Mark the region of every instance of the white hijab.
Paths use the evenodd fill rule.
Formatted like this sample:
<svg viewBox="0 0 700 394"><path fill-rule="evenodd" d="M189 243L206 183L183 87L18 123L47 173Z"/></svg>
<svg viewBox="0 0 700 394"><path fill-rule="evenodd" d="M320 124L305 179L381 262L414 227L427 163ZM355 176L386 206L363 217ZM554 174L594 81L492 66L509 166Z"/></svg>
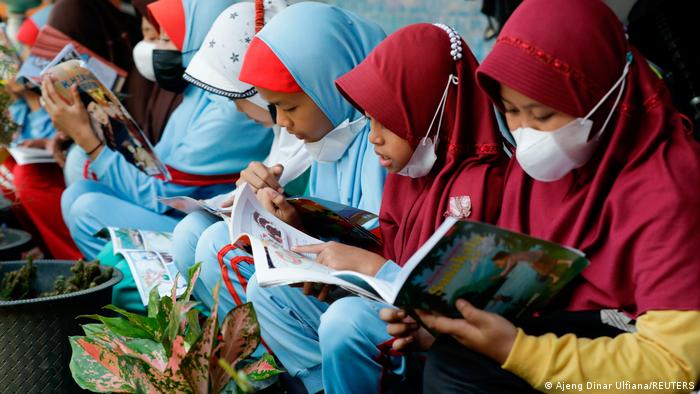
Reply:
<svg viewBox="0 0 700 394"><path fill-rule="evenodd" d="M195 54L184 75L187 81L209 92L234 99L246 99L266 110L268 105L252 85L242 82L238 79L245 54L255 33L255 23L256 11L254 2L239 2L229 7L216 18L199 51ZM270 153L263 163L268 166L280 164L285 167L279 182L283 185L295 179L306 171L312 163L312 159L305 149L302 141L275 125L273 128L274 138ZM287 6L287 0L264 0L264 18L266 23Z"/></svg>

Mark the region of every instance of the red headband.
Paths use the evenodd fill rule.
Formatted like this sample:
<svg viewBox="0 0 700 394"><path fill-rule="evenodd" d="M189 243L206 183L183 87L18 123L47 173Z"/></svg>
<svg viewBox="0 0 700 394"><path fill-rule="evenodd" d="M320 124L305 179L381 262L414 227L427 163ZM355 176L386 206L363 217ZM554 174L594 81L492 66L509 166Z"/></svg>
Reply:
<svg viewBox="0 0 700 394"><path fill-rule="evenodd" d="M164 31L179 50L183 50L186 26L185 11L181 0L159 0L147 6L151 16L150 19L156 22L156 27L162 32Z"/></svg>
<svg viewBox="0 0 700 394"><path fill-rule="evenodd" d="M272 50L261 40L257 37L254 37L245 55L239 78L243 82L253 85L253 86L283 93L297 93L303 91L289 71Z"/></svg>

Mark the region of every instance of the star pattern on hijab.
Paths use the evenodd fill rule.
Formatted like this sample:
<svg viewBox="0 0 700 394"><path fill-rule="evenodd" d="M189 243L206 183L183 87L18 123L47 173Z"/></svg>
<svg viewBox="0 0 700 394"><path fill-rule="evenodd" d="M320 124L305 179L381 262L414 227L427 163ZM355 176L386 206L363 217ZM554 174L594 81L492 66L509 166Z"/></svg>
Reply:
<svg viewBox="0 0 700 394"><path fill-rule="evenodd" d="M214 48L215 44L216 44L216 41L215 40L211 40L209 43L209 48Z"/></svg>
<svg viewBox="0 0 700 394"><path fill-rule="evenodd" d="M240 15L236 12L230 14L230 19L234 19L234 20Z"/></svg>
<svg viewBox="0 0 700 394"><path fill-rule="evenodd" d="M233 63L235 63L239 61L239 55L235 53L234 52L230 58L231 59Z"/></svg>

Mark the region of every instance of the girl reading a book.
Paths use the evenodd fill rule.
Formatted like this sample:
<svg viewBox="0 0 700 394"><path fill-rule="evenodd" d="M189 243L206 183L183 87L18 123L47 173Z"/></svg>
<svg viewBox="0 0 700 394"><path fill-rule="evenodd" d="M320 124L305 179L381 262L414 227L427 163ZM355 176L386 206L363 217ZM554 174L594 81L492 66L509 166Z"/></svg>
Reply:
<svg viewBox="0 0 700 394"><path fill-rule="evenodd" d="M182 80L182 72L201 45L211 22L228 6L232 4L232 0L212 2L204 0L160 0L148 6L162 33L161 48L154 51L153 63L158 83L166 89L183 91L184 99L169 119L160 142L155 147L155 152L168 169L171 179L162 179L145 174L116 152L105 148L90 129L85 109L80 104L75 91L72 103L66 104L56 97L50 82L44 81L45 99L49 112L55 111L54 122L89 153L91 161L89 169L95 180L82 180L70 186L62 196L62 209L72 235L85 257L93 258L106 242L92 236L100 229L107 226L162 231L172 231L180 215L157 201L157 197L168 197L184 195L196 198L207 198L228 190L249 162L262 159L269 149L272 138L270 130L248 119L237 111L226 98L211 94ZM239 142L235 144L220 144L229 138Z"/></svg>
<svg viewBox="0 0 700 394"><path fill-rule="evenodd" d="M583 386L591 392L628 392L630 387L614 383L647 384L654 382L680 382L659 388L659 392L691 392L700 375L700 295L697 251L700 246L700 209L696 191L700 180L700 146L694 141L687 123L672 104L667 89L635 48L631 47L616 16L603 2L584 0L526 0L505 24L494 48L477 71L479 83L504 114L517 145L507 173L499 225L583 250L591 263L567 294L538 316L521 321L516 325L496 315L476 309L464 300L456 304L464 319L451 319L425 312L419 314L426 326L444 335L431 348L425 372L425 387L431 392L497 393L556 392L558 381ZM393 322L388 331L399 337L394 347L419 343L423 331L408 320L402 322L403 312L384 311L383 317ZM589 381L608 385L599 390L586 385Z"/></svg>
<svg viewBox="0 0 700 394"><path fill-rule="evenodd" d="M252 162L241 174L238 184L245 182L254 187L260 179L256 171L267 174L268 167L282 174L276 179L289 195L298 195L304 192L308 178L308 169L312 161L302 142L285 130L274 124L267 102L263 100L252 85L240 81L239 77L243 58L256 31L263 27L263 22L271 20L277 13L286 7L286 0L275 0L257 3L247 2L236 3L223 11L215 21L205 39L202 47L185 71L185 78L205 90L231 99L230 104L255 121L273 129L274 137L271 149L266 159L261 162ZM210 293L211 289L204 286L203 282L216 283L221 277L217 253L195 256L198 241L202 243L202 249L222 248L230 242L225 223L218 217L202 211L196 211L186 216L174 229L174 259L179 270L184 276L195 262L201 261L204 268L199 275L207 278L196 282L194 295L209 307L214 304ZM220 298L221 305L230 309L234 302L227 291L222 291ZM239 56L239 60L232 62L232 52ZM231 139L220 143L236 144ZM256 19L256 15L263 15L262 19ZM225 205L232 205L230 199ZM230 18L233 13L237 18Z"/></svg>
<svg viewBox="0 0 700 394"><path fill-rule="evenodd" d="M55 55L71 40L78 43L112 64L128 72L132 70L131 52L132 44L138 40L139 32L137 21L132 17L122 13L111 3L105 0L96 1L60 0L53 5L46 21L32 43L37 55L49 60ZM66 140L63 133L54 133L47 145L40 146L51 150L59 164L35 164L15 167L14 172L15 187L21 203L39 232L51 256L55 258L76 259L81 258L81 253L75 244L61 214L60 201L61 195L65 189L64 174L61 168L66 160L62 144ZM145 95L139 93L142 79L132 76L126 80L124 92L130 94L126 104L131 109L138 107L138 100Z"/></svg>
<svg viewBox="0 0 700 394"><path fill-rule="evenodd" d="M388 280L394 277L401 267L443 221L446 214L493 223L498 215L506 159L501 149L501 138L492 108L487 96L477 88L474 75L477 64L466 44L454 30L444 25L416 24L404 28L389 36L359 65L336 81L337 87L350 102L371 119L371 131L368 137L382 165L389 171L380 212L380 226L384 244L383 255L334 242L294 248L297 252L317 254L317 261L339 270L351 270ZM386 323L379 319L379 311L385 304L357 297L346 297L329 304L289 287L262 287L253 279L248 286L248 296L255 307L265 341L290 373L301 378L310 392L378 392L394 378L401 379L408 369L404 358L392 351Z"/></svg>
<svg viewBox="0 0 700 394"><path fill-rule="evenodd" d="M357 65L386 36L379 26L358 16L338 8L314 2L302 2L287 8L269 21L252 40L245 57L239 79L256 87L265 101L275 105L277 110L276 123L304 143L304 148L313 159L310 170L307 194L311 196L378 213L386 174L367 139L369 132L369 121L345 100L335 88L334 80ZM201 282L206 288L206 293L210 294L216 283L223 281L224 288L220 294L220 315L224 315L237 304L246 301L245 289L254 269L252 256L232 244L226 226L222 223L207 229L198 242L194 261L203 261ZM249 183L257 192L257 197L267 209L288 223L299 226L300 220L294 207L286 201L279 181L280 173L277 168L259 165L249 177ZM376 227L376 221L367 224L368 228Z"/></svg>

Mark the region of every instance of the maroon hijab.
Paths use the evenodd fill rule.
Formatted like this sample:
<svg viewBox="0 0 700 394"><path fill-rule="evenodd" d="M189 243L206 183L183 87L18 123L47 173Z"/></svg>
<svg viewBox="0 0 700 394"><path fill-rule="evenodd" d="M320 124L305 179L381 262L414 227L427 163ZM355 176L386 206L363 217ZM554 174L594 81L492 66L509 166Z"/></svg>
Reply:
<svg viewBox="0 0 700 394"><path fill-rule="evenodd" d="M586 165L555 182L541 182L531 179L513 159L507 173L499 225L583 250L591 261L568 301L568 310L618 308L637 316L649 310L691 310L700 308L700 211L698 187L700 183L700 145L691 138L690 131L672 104L666 86L651 70L642 56L626 42L623 29L613 12L602 2L595 0L526 0L506 23L492 51L477 71L478 81L497 105L501 106L499 82L561 112L580 117L593 108L622 73L627 51L631 51L633 58L622 99L604 133L594 156ZM613 97L594 116L593 132L597 131L612 105Z"/></svg>
<svg viewBox="0 0 700 394"><path fill-rule="evenodd" d="M391 173L386 180L380 214L380 225L385 244L385 256L402 265L430 236L443 221L451 197L469 196L472 204L469 219L490 222L495 222L499 211L505 160L501 152L501 140L491 104L486 96L476 85L474 74L477 63L464 41L457 36L454 45L461 45L463 58L453 59L450 37L446 31L436 25L421 23L406 27L392 34L379 44L361 64L336 81L338 88L360 110L368 113L388 129L411 143L414 148L425 134L438 107L451 74L458 77L459 85L450 85L439 135L438 158L430 173L415 179ZM437 120L431 132L432 138L437 128Z"/></svg>

